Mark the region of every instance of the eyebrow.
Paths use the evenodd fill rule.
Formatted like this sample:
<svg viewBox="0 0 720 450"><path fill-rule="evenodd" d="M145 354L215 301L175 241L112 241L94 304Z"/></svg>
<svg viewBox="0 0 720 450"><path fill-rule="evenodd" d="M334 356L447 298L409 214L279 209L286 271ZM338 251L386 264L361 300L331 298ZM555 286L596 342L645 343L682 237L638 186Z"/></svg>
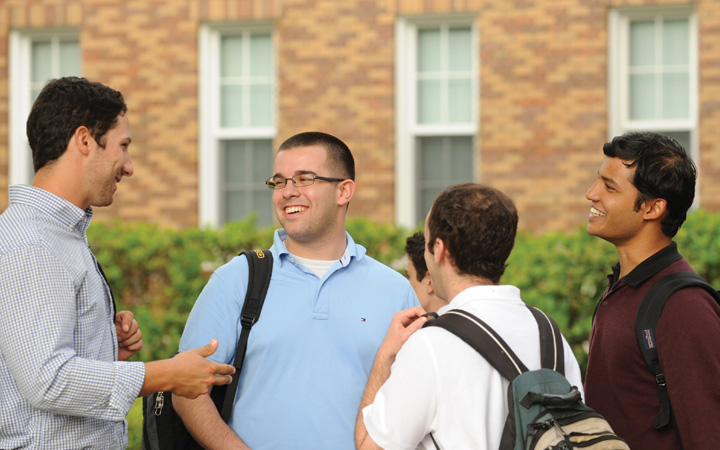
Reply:
<svg viewBox="0 0 720 450"><path fill-rule="evenodd" d="M300 175L308 174L317 175L314 171L306 170L297 170L293 176ZM284 177L283 175L279 173L275 173L272 178L277 177Z"/></svg>
<svg viewBox="0 0 720 450"><path fill-rule="evenodd" d="M618 186L618 182L612 178L606 176L600 175L599 171L598 173L598 177L607 183L611 184L615 186Z"/></svg>

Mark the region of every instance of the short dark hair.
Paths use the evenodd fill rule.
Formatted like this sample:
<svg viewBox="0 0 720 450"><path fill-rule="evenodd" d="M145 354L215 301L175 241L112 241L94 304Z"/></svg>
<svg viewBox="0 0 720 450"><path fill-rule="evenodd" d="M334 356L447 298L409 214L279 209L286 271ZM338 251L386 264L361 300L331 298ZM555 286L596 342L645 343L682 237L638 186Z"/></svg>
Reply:
<svg viewBox="0 0 720 450"><path fill-rule="evenodd" d="M327 150L328 158L328 162L331 167L339 171L339 173L329 175L355 180L355 162L352 154L349 148L343 141L336 137L326 133L313 131L300 133L289 138L281 144L278 151L289 150L293 148L313 146L321 146Z"/></svg>
<svg viewBox="0 0 720 450"><path fill-rule="evenodd" d="M497 189L476 183L465 183L445 188L433 203L427 222L429 233L428 249L432 254L435 241L439 238L443 241L459 273L486 278L497 284L507 267L506 262L514 245L515 237L517 232L518 216L516 208L511 199Z"/></svg>
<svg viewBox="0 0 720 450"><path fill-rule="evenodd" d="M422 232L417 232L412 235L407 237L406 242L405 251L416 270L416 277L418 281L422 281L427 273L428 269L424 257L425 243L425 239Z"/></svg>
<svg viewBox="0 0 720 450"><path fill-rule="evenodd" d="M100 147L105 147L105 134L116 125L118 116L127 113L127 107L121 93L100 83L91 82L84 78L74 77L65 77L49 81L40 93L33 106L27 121L26 132L32 152L34 169L36 171L61 157L67 148L68 143L78 127L85 126Z"/></svg>
<svg viewBox="0 0 720 450"><path fill-rule="evenodd" d="M636 167L631 183L640 191L634 207L637 212L645 201L660 198L667 201L667 215L661 220L662 232L669 237L674 237L685 220L694 200L697 169L685 150L675 139L652 132L630 132L614 138L603 146L603 151L606 156L620 158L628 168Z"/></svg>

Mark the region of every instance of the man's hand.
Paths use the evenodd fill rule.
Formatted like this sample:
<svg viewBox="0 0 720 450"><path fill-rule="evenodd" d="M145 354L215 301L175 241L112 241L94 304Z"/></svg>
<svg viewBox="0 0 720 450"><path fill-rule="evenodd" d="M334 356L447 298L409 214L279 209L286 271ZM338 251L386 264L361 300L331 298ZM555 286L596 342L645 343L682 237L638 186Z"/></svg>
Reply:
<svg viewBox="0 0 720 450"><path fill-rule="evenodd" d="M401 311L395 313L391 322L387 333L376 356L376 361L381 358L385 362L391 364L402 346L412 334L423 326L427 322L428 318L424 316L426 312L421 306L416 307Z"/></svg>
<svg viewBox="0 0 720 450"><path fill-rule="evenodd" d="M231 383L235 368L231 365L216 363L206 359L216 351L218 346L218 341L214 338L210 343L201 348L189 350L178 354L170 360L175 363L176 381L176 387L170 390L173 394L193 399L200 395L209 393L211 385L225 385Z"/></svg>
<svg viewBox="0 0 720 450"><path fill-rule="evenodd" d="M210 343L201 348L193 349L177 354L173 358L145 363L145 380L142 388L138 396L142 396L159 391L169 391L176 395L193 399L200 395L208 393L211 385L226 385L232 381L231 375L235 373L235 366L212 362L206 358L214 353L218 347L218 339L213 339Z"/></svg>
<svg viewBox="0 0 720 450"><path fill-rule="evenodd" d="M397 312L393 315L387 334L376 355L361 402L360 409L358 413L355 430L355 442L358 450L377 450L381 448L369 436L364 422L362 410L373 402L378 391L389 377L391 366L402 346L412 334L423 326L429 320L423 308L418 306L413 308Z"/></svg>
<svg viewBox="0 0 720 450"><path fill-rule="evenodd" d="M142 348L143 344L142 339L142 333L137 322L134 318L134 314L130 311L119 311L115 318L115 323L118 342L118 361L126 361Z"/></svg>

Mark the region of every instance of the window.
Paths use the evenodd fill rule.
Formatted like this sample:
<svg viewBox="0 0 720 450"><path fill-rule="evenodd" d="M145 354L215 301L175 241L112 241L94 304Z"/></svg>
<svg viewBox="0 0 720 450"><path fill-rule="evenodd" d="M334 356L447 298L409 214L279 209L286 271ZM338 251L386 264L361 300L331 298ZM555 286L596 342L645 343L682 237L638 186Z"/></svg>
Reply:
<svg viewBox="0 0 720 450"><path fill-rule="evenodd" d="M656 7L617 9L611 11L609 23L610 50L609 65L610 137L630 131L653 131L673 137L697 160L697 80L698 76L697 49L697 26L695 14L689 6L677 7Z"/></svg>
<svg viewBox="0 0 720 450"><path fill-rule="evenodd" d="M10 83L12 87L10 91L10 184L30 184L34 175L31 153L25 132L27 119L34 101L48 80L65 76L81 76L81 54L77 30L58 29L58 30L29 31L15 30L10 33Z"/></svg>
<svg viewBox="0 0 720 450"><path fill-rule="evenodd" d="M397 43L396 84L397 98L396 187L396 219L398 224L413 227L424 219L436 196L445 186L474 180L475 154L475 137L477 133L477 57L478 53L472 17L456 16L408 19L402 18L397 23Z"/></svg>
<svg viewBox="0 0 720 450"><path fill-rule="evenodd" d="M273 220L272 193L263 182L273 173L273 140L276 134L275 117L275 66L273 36L269 24L253 24L244 25L202 26L200 33L201 62L200 67L200 224L217 226L229 221L241 219L252 213L257 214L259 225L271 225Z"/></svg>

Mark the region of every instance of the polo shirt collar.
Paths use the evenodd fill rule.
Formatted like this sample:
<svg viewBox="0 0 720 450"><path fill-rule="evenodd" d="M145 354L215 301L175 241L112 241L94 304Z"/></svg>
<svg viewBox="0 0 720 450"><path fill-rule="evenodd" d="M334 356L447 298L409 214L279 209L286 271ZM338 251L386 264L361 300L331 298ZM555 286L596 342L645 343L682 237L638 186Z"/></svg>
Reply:
<svg viewBox="0 0 720 450"><path fill-rule="evenodd" d="M29 185L13 185L8 187L9 193L9 199L11 204L20 204L28 206L38 210L42 213L60 222L64 227L85 232L89 226L93 215L92 207L88 207L85 211L79 208L67 200L45 190Z"/></svg>
<svg viewBox="0 0 720 450"><path fill-rule="evenodd" d="M339 260L342 266L345 267L351 263L353 259L360 260L365 256L366 250L362 245L356 244L348 232L346 231L347 246L346 247L344 253ZM281 267L285 259L280 256L285 255L289 256L291 255L286 246L285 242L288 236L284 229L276 229L274 237L274 246L277 250L277 254Z"/></svg>
<svg viewBox="0 0 720 450"><path fill-rule="evenodd" d="M467 288L454 297L449 303L438 310L438 314L442 314L452 309L461 309L468 303L480 300L501 300L503 301L523 303L520 296L520 289L511 285L478 285Z"/></svg>
<svg viewBox="0 0 720 450"><path fill-rule="evenodd" d="M624 283L633 287L637 287L644 282L661 271L672 263L682 258L677 249L677 244L673 241L667 246L656 253L641 263L622 279ZM620 270L620 266L618 262L613 268L612 278L617 280Z"/></svg>

